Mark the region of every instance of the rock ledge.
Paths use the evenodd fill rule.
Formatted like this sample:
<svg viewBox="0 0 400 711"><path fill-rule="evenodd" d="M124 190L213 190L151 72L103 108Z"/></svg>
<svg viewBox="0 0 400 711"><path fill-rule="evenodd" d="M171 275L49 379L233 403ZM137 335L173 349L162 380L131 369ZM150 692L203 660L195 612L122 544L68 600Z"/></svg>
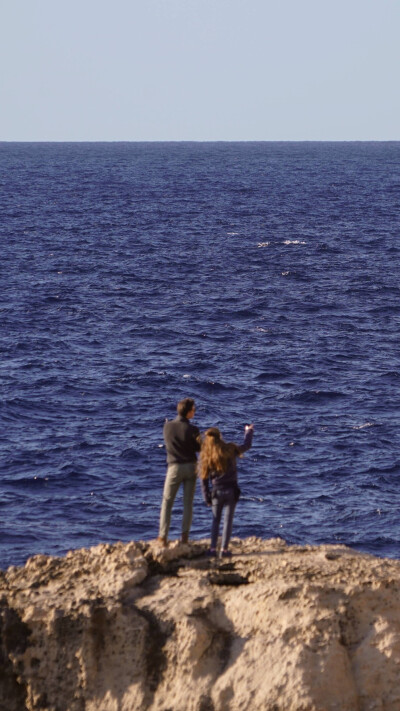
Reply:
<svg viewBox="0 0 400 711"><path fill-rule="evenodd" d="M154 542L120 543L73 551L63 558L34 556L22 567L0 572L0 711L284 711L400 711L400 562L355 552L343 546L287 546L283 540L233 539L233 559L207 560L205 540L185 546L177 543L163 550Z"/></svg>

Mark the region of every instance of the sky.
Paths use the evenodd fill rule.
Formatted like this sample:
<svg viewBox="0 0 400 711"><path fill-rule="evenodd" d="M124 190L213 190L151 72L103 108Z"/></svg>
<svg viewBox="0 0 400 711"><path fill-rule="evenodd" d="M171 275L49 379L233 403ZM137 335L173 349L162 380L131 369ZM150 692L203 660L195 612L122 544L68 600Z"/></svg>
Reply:
<svg viewBox="0 0 400 711"><path fill-rule="evenodd" d="M400 0L0 0L0 141L205 141L400 140Z"/></svg>

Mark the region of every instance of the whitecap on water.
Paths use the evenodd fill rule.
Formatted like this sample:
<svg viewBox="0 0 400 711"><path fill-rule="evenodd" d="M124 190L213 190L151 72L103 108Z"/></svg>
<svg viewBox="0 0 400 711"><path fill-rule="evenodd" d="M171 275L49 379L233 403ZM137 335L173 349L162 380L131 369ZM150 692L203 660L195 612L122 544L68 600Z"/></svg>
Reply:
<svg viewBox="0 0 400 711"><path fill-rule="evenodd" d="M357 425L352 427L352 429L357 430L363 429L368 427L372 427L374 424L375 423L368 422L361 425Z"/></svg>
<svg viewBox="0 0 400 711"><path fill-rule="evenodd" d="M270 243L268 242L261 242L257 244L257 247L260 248L269 246Z"/></svg>
<svg viewBox="0 0 400 711"><path fill-rule="evenodd" d="M294 244L297 245L306 245L306 243L305 241L297 240L284 240L283 244L286 245Z"/></svg>

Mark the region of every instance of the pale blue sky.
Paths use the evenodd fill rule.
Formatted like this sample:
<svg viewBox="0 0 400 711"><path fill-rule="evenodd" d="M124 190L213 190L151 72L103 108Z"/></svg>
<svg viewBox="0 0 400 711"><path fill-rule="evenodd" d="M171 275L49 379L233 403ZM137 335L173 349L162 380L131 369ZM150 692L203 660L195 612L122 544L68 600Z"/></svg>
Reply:
<svg viewBox="0 0 400 711"><path fill-rule="evenodd" d="M400 0L2 0L0 7L1 36L0 49L0 141L221 140L400 140L400 101L399 88L400 48Z"/></svg>

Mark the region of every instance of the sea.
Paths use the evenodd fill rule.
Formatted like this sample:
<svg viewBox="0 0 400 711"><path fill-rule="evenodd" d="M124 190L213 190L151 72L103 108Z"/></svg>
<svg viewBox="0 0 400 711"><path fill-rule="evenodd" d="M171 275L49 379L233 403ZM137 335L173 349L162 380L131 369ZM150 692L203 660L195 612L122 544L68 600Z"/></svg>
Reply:
<svg viewBox="0 0 400 711"><path fill-rule="evenodd" d="M22 564L33 554L65 555L68 550L119 541L155 539L166 468L162 430L165 420L175 418L177 401L193 396L197 406L194 422L202 430L217 425L226 440L242 443L245 424L254 423L254 445L237 464L242 495L235 513L233 536L280 537L290 544L343 544L378 556L398 558L400 551L400 142L191 142L113 143L0 143L0 389L0 568ZM197 485L191 538L209 538L212 520ZM169 538L179 538L183 497L177 495Z"/></svg>

